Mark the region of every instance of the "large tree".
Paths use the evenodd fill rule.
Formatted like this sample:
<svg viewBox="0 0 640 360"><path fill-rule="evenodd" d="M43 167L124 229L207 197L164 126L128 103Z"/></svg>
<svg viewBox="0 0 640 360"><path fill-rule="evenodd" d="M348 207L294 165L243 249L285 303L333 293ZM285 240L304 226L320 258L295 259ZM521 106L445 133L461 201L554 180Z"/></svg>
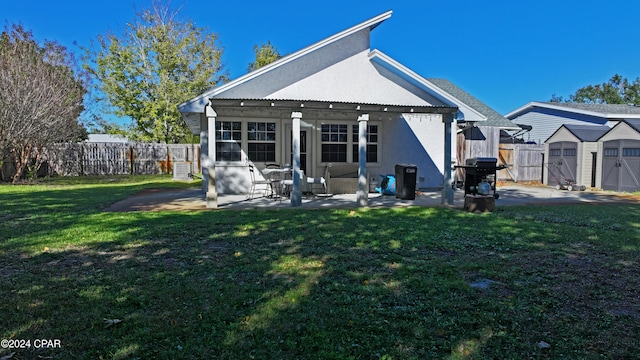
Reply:
<svg viewBox="0 0 640 360"><path fill-rule="evenodd" d="M56 42L46 41L41 45L34 39L32 34L19 25L6 26L0 37L0 156L0 163L10 159L15 163L16 172L12 179L14 183L23 177L27 170L36 171L42 162L46 146L56 142L75 141L81 135L83 128L77 121L84 108L82 99L86 92L86 83L71 53Z"/></svg>
<svg viewBox="0 0 640 360"><path fill-rule="evenodd" d="M118 116L129 118L133 121L128 133L132 138L147 141L173 143L192 140L191 134L179 113L177 105L226 80L227 76L223 74L221 61L222 49L216 45L217 37L206 29L195 26L191 20L179 18L179 9L171 9L167 3L154 1L150 7L138 13L135 21L127 24L126 30L122 36L111 34L98 37L98 50L87 49L87 68L95 77L96 88L101 96L97 99L106 105L108 111Z"/></svg>
<svg viewBox="0 0 640 360"><path fill-rule="evenodd" d="M616 74L610 78L608 82L600 84L586 86L579 89L572 95L570 95L568 102L602 104L631 104L640 105L640 77L631 82L618 74ZM562 102L564 99L553 94L551 101Z"/></svg>
<svg viewBox="0 0 640 360"><path fill-rule="evenodd" d="M248 71L252 71L271 63L281 58L282 56L274 46L268 40L267 44L254 45L254 50L256 58L253 62L248 65Z"/></svg>

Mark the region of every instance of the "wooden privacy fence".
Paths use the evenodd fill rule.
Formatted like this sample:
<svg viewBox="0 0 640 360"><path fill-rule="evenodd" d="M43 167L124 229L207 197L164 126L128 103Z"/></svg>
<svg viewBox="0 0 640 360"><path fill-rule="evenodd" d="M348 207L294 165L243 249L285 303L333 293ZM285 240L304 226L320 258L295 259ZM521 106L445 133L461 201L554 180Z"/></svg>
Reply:
<svg viewBox="0 0 640 360"><path fill-rule="evenodd" d="M174 162L189 162L190 172L199 173L200 144L165 144L143 143L88 143L68 143L52 145L45 150L45 160L38 175L61 176L96 175L147 174L167 174L172 172ZM6 181L15 171L12 165L3 169L3 177Z"/></svg>
<svg viewBox="0 0 640 360"><path fill-rule="evenodd" d="M515 181L515 182L524 181L542 181L542 176L544 145L536 144L499 144L499 155L498 164L508 166L504 169L497 172L498 180Z"/></svg>

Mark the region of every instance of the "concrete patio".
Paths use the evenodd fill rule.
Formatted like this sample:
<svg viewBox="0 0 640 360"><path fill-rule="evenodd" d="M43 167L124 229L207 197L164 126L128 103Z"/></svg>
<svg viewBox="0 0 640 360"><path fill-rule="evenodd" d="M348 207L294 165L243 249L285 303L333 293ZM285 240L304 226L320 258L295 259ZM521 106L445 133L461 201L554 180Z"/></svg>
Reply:
<svg viewBox="0 0 640 360"><path fill-rule="evenodd" d="M536 205L584 204L631 203L640 203L640 197L620 193L599 191L566 191L544 186L529 186L514 184L510 184L506 186L498 186L497 193L501 196L496 202L496 206ZM172 210L207 210L204 194L200 189L150 189L142 192L110 206L106 211L149 211ZM454 192L454 205L442 205L440 191L417 193L415 200L405 200L397 199L393 196L369 193L369 208L418 206L423 207L448 207L462 209L464 204L464 193L461 189ZM261 209L292 209L289 198L277 199L266 197L257 197L248 201L247 195L220 195L218 199L218 210ZM357 208L356 194L337 194L330 196L315 196L303 197L300 208L304 209L321 208Z"/></svg>

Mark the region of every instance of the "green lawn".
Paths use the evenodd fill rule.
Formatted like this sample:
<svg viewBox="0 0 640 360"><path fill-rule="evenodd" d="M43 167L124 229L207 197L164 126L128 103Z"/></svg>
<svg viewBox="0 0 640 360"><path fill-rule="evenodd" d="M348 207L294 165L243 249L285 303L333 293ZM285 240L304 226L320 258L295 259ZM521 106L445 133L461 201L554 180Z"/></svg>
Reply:
<svg viewBox="0 0 640 360"><path fill-rule="evenodd" d="M101 210L114 202L148 187L185 186L165 176L60 179L34 185L0 185L0 339L31 340L28 349L0 348L0 358L23 359L279 359L614 359L640 358L640 205L504 207L491 214L473 214L442 208L233 211L105 213ZM38 339L59 340L60 348L44 348ZM109 326L104 320L118 320Z"/></svg>

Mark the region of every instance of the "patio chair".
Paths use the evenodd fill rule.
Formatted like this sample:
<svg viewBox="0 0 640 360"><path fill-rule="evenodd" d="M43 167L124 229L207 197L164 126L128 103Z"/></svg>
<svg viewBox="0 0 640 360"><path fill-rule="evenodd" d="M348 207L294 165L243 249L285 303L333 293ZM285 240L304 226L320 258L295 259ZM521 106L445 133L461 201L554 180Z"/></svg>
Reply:
<svg viewBox="0 0 640 360"><path fill-rule="evenodd" d="M323 187L323 194L327 194L327 181L329 169L332 165L333 164L327 164L325 167L324 176L322 176L318 178L314 178L306 177L306 181L310 191L313 192L313 186L317 184L321 184Z"/></svg>
<svg viewBox="0 0 640 360"><path fill-rule="evenodd" d="M289 197L293 187L293 170L291 170L291 172L288 177L283 180L282 181L282 195ZM303 170L299 170L300 178L301 183L305 177L304 172Z"/></svg>
<svg viewBox="0 0 640 360"><path fill-rule="evenodd" d="M256 170L254 166L252 164L248 164L251 180L251 187L249 197L249 199L253 199L256 191L256 186L259 185L268 185L268 188L270 192L270 194L273 194L273 190L272 181L268 179L257 179L255 174Z"/></svg>

